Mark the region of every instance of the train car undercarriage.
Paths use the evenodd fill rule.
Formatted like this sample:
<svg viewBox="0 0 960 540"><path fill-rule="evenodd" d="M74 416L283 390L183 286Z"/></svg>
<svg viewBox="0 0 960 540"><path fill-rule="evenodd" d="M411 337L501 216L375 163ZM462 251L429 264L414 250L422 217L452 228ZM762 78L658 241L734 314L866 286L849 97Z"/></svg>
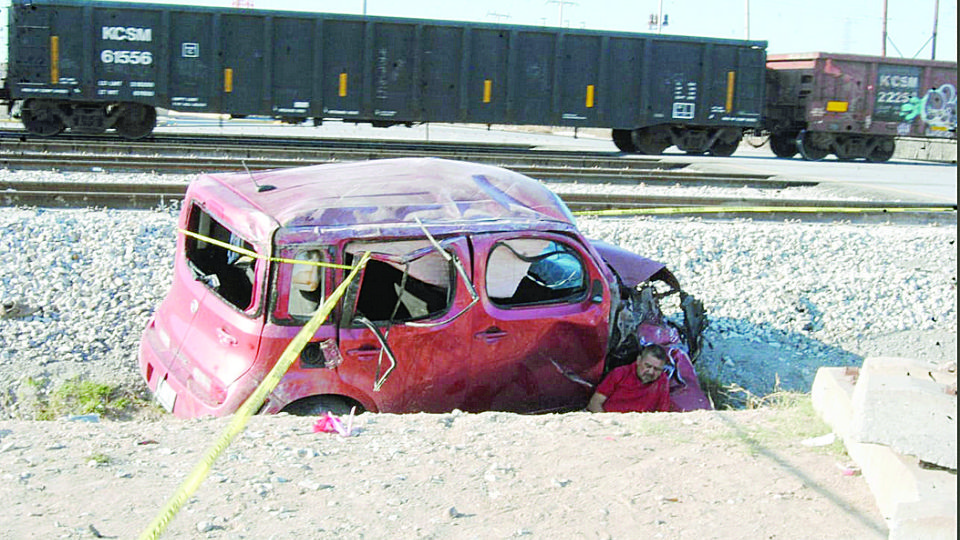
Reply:
<svg viewBox="0 0 960 540"><path fill-rule="evenodd" d="M895 139L891 136L860 134L839 134L827 132L815 132L803 130L799 132L774 132L770 134L769 141L771 151L779 158L791 158L799 154L805 160L818 161L833 153L840 161L850 161L860 158L873 162L886 162L893 156L895 149Z"/></svg>
<svg viewBox="0 0 960 540"><path fill-rule="evenodd" d="M131 140L140 139L149 135L156 126L157 114L154 107L136 103L124 102L116 103L82 102L42 99L29 99L24 102L20 114L21 120L26 130L35 135L47 137L56 135L67 129L78 132L98 134L112 128L123 138Z"/></svg>
<svg viewBox="0 0 960 540"><path fill-rule="evenodd" d="M623 152L650 155L659 155L672 145L689 154L699 155L706 154L723 157L731 156L738 147L744 133L740 128L691 126L685 125L657 125L632 130L622 129L613 129L612 137L615 145Z"/></svg>

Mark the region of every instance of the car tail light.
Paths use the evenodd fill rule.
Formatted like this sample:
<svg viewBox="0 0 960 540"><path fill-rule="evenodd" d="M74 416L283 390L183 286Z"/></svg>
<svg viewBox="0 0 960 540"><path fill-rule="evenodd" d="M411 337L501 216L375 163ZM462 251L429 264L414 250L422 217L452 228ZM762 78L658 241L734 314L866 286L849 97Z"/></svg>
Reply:
<svg viewBox="0 0 960 540"><path fill-rule="evenodd" d="M190 376L187 382L187 386L193 394L209 404L219 404L223 403L226 397L226 390L218 384L217 384L205 373L197 367L195 365L191 370Z"/></svg>

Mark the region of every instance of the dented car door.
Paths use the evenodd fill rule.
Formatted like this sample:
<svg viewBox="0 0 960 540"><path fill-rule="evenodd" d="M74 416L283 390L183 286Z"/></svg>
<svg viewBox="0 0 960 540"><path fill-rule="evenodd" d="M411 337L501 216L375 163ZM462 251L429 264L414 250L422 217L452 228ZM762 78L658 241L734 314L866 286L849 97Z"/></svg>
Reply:
<svg viewBox="0 0 960 540"><path fill-rule="evenodd" d="M480 234L473 237L475 282L482 301L472 313L472 340L478 361L467 406L471 410L547 411L583 407L602 373L608 338L609 293L601 273L586 248L570 238L557 233L513 233Z"/></svg>
<svg viewBox="0 0 960 540"><path fill-rule="evenodd" d="M460 338L467 321L461 316L471 305L470 289L459 276L454 264L446 259L427 239L377 242L354 242L347 246L347 253L354 258L365 250L373 253L356 287L352 287L345 300L339 335L340 350L343 360L338 369L342 381L371 397L377 409L394 412L442 412L461 407L470 383L471 343ZM465 238L444 240L443 245L446 252L469 264L469 254Z"/></svg>

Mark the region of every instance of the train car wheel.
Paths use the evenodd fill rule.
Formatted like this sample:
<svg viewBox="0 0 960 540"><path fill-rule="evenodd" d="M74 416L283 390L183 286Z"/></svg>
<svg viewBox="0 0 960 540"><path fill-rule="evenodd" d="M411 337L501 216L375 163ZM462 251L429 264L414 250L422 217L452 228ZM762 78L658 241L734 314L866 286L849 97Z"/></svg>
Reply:
<svg viewBox="0 0 960 540"><path fill-rule="evenodd" d="M140 139L147 136L152 132L156 125L156 108L138 104L122 104L118 113L118 117L114 126L115 129L120 136L126 139L133 140Z"/></svg>
<svg viewBox="0 0 960 540"><path fill-rule="evenodd" d="M813 145L812 142L810 133L801 133L796 140L798 149L803 158L808 161L819 161L825 158L829 154L829 150Z"/></svg>
<svg viewBox="0 0 960 540"><path fill-rule="evenodd" d="M769 143L771 151L779 158L792 158L798 153L798 149L795 136L791 136L780 134L771 134L769 138Z"/></svg>
<svg viewBox="0 0 960 540"><path fill-rule="evenodd" d="M741 138L739 137L732 141L726 141L719 137L710 148L709 153L714 156L723 157L729 157L735 153L739 146Z"/></svg>
<svg viewBox="0 0 960 540"><path fill-rule="evenodd" d="M870 161L877 163L888 161L893 155L895 151L895 142L893 138L883 137L878 140L876 145L866 158Z"/></svg>
<svg viewBox="0 0 960 540"><path fill-rule="evenodd" d="M615 145L621 152L628 153L636 153L637 149L633 142L631 130L617 129L612 129L612 138Z"/></svg>
<svg viewBox="0 0 960 540"><path fill-rule="evenodd" d="M56 104L51 102L40 101L38 102L28 102L23 108L21 112L21 120L26 130L35 135L46 137L57 135L65 129L65 125L63 121L56 111Z"/></svg>
<svg viewBox="0 0 960 540"><path fill-rule="evenodd" d="M834 153L839 161L852 161L859 157L857 154L857 147L856 140L852 138L840 136L837 141Z"/></svg>
<svg viewBox="0 0 960 540"><path fill-rule="evenodd" d="M638 153L649 155L659 155L671 145L669 139L656 128L644 128L633 131L633 141Z"/></svg>

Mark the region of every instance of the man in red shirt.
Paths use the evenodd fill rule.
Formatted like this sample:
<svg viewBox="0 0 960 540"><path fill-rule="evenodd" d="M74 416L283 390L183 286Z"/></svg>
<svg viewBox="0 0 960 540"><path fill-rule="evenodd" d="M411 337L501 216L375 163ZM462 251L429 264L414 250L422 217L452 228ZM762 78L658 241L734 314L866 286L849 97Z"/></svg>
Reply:
<svg viewBox="0 0 960 540"><path fill-rule="evenodd" d="M594 412L649 412L670 411L669 382L663 370L668 360L666 352L660 345L646 345L640 352L634 363L618 367L609 372L598 387L588 403L587 410Z"/></svg>

